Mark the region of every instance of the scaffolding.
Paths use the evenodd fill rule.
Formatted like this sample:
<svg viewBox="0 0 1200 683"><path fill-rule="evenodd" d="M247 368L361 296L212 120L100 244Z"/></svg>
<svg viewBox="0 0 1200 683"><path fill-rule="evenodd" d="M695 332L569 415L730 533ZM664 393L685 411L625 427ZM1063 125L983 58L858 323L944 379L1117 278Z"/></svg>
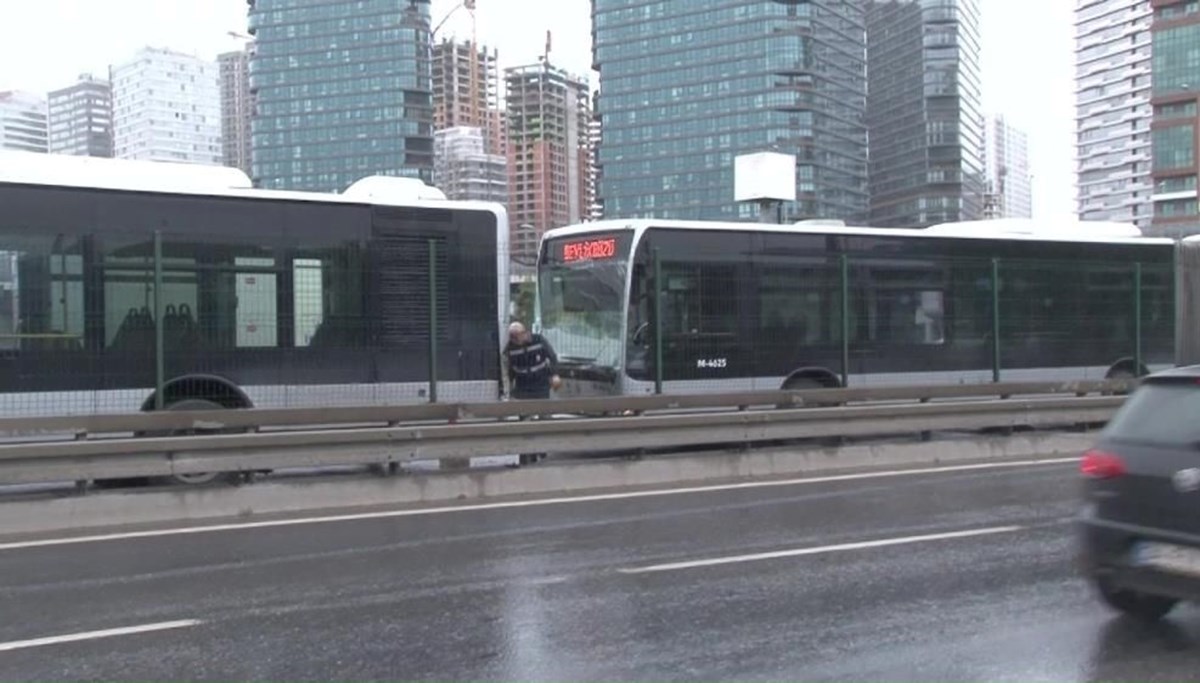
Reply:
<svg viewBox="0 0 1200 683"><path fill-rule="evenodd" d="M525 224L532 226L534 230L512 236L514 254L528 257L536 253L537 241L545 230L585 221L592 213L594 201L594 186L590 137L591 110L589 86L586 78L573 76L542 59L538 64L506 69L508 133L508 155L511 172L510 222L514 226Z"/></svg>
<svg viewBox="0 0 1200 683"><path fill-rule="evenodd" d="M477 46L476 41L462 42L452 39L444 39L434 45L432 73L435 111L434 116L435 130L459 127L474 127L483 131L488 154L504 154L504 133L500 105L500 85L497 50Z"/></svg>

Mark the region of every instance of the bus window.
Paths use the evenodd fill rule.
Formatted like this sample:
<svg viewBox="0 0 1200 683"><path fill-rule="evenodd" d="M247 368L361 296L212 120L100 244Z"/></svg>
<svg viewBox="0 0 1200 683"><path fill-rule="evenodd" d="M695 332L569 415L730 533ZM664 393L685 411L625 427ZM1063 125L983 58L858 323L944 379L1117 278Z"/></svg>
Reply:
<svg viewBox="0 0 1200 683"><path fill-rule="evenodd" d="M275 260L268 258L235 257L236 277L235 293L236 311L236 347L241 348L273 347L277 345L278 326L277 313L277 276L264 270L275 267Z"/></svg>
<svg viewBox="0 0 1200 683"><path fill-rule="evenodd" d="M1006 350L1023 345L1041 349L1041 353L1046 354L1047 344L1065 344L1086 331L1094 318L1088 311L1090 306L1084 293L1093 265L1074 262L1029 260L1010 260L1001 262L999 301L1001 313L1001 343ZM1132 294L1130 276L1126 274L1113 283L1118 289ZM1113 300L1108 291L1098 303L1111 310L1122 299L1119 295Z"/></svg>
<svg viewBox="0 0 1200 683"><path fill-rule="evenodd" d="M653 296L647 277L645 264L633 264L633 271L631 279L627 326L630 339L631 349L649 344L648 331L652 321Z"/></svg>
<svg viewBox="0 0 1200 683"><path fill-rule="evenodd" d="M17 288L18 290L18 270L17 266L19 253L11 251L0 251L0 350L15 350L19 348L19 342L17 336L19 318Z"/></svg>
<svg viewBox="0 0 1200 683"><path fill-rule="evenodd" d="M664 301L664 335L732 335L736 333L738 313L736 267L732 265L710 264L691 265L676 263L662 263L662 269L665 282Z"/></svg>
<svg viewBox="0 0 1200 683"><path fill-rule="evenodd" d="M939 290L904 290L888 292L879 299L880 313L880 341L901 344L914 344L937 345L943 344L945 340L943 325L944 319L944 293Z"/></svg>
<svg viewBox="0 0 1200 683"><path fill-rule="evenodd" d="M0 249L0 350L82 350L85 318L83 282L83 258L80 240L59 234L41 237L23 236L6 236Z"/></svg>
<svg viewBox="0 0 1200 683"><path fill-rule="evenodd" d="M293 261L293 271L294 343L298 348L310 345L314 336L324 320L323 281L323 265L320 259L298 258Z"/></svg>
<svg viewBox="0 0 1200 683"><path fill-rule="evenodd" d="M874 268L870 270L868 306L870 325L870 338L877 342L888 344L900 344L941 345L945 343L945 295L941 272L931 268L894 268Z"/></svg>
<svg viewBox="0 0 1200 683"><path fill-rule="evenodd" d="M766 267L759 270L758 277L759 298L758 333L763 343L775 345L813 345L835 341L840 331L840 305L835 309L836 315L830 315L831 304L837 304L832 295L840 296L840 288L834 289L831 277L837 277L833 270L827 272L809 268Z"/></svg>
<svg viewBox="0 0 1200 683"><path fill-rule="evenodd" d="M177 351L194 349L202 343L214 349L247 348L273 348L278 346L278 283L277 260L269 255L269 250L251 245L206 245L166 240L163 245L163 289L160 303L155 301L153 240L140 238L133 242L113 243L106 251L103 262L105 347L115 350L145 352L155 348L155 305L162 305L165 348Z"/></svg>
<svg viewBox="0 0 1200 683"><path fill-rule="evenodd" d="M364 347L366 326L363 306L363 291L364 265L361 248L355 242L325 249L305 249L304 256L293 259L294 346L299 347L315 347L347 349Z"/></svg>
<svg viewBox="0 0 1200 683"><path fill-rule="evenodd" d="M1143 270L1142 297L1142 327L1144 344L1146 355L1155 362L1173 361L1172 351L1174 346L1174 288L1173 272L1170 267L1161 267L1147 266Z"/></svg>

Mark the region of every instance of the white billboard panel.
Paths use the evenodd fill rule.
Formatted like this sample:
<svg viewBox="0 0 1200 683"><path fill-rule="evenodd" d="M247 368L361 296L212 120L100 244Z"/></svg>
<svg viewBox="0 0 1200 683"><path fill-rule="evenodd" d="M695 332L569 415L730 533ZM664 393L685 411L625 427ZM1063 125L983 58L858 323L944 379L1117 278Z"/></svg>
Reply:
<svg viewBox="0 0 1200 683"><path fill-rule="evenodd" d="M796 201L796 159L794 155L768 152L735 156L735 202L765 200Z"/></svg>

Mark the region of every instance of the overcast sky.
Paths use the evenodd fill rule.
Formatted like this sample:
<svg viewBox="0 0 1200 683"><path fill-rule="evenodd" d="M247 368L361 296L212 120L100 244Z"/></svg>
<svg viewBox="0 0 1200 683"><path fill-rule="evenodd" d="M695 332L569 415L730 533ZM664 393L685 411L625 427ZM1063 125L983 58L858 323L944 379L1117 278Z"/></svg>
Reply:
<svg viewBox="0 0 1200 683"><path fill-rule="evenodd" d="M228 32L245 32L247 0L0 0L0 90L20 89L43 92L70 84L81 71L104 73L110 63L123 61L142 45L171 48L209 58L242 44ZM1072 3L1065 0L983 0L985 107L1002 112L1029 131L1034 179L1035 215L1044 218L1074 216L1073 57ZM544 48L546 30L553 32L551 62L575 73L587 73L590 63L589 0L477 0L477 39L499 49L502 67L535 62ZM471 36L469 13L460 9L445 23L440 35ZM459 0L432 0L435 24L459 4Z"/></svg>

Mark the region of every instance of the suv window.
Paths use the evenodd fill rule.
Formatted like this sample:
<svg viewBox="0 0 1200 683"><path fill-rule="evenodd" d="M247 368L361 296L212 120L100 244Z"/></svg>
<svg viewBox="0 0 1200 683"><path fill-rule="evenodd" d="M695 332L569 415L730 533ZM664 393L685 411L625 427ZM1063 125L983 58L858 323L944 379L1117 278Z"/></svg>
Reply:
<svg viewBox="0 0 1200 683"><path fill-rule="evenodd" d="M1136 391L1114 417L1104 432L1112 440L1162 445L1180 445L1200 443L1200 384L1192 382L1182 383L1149 383Z"/></svg>

